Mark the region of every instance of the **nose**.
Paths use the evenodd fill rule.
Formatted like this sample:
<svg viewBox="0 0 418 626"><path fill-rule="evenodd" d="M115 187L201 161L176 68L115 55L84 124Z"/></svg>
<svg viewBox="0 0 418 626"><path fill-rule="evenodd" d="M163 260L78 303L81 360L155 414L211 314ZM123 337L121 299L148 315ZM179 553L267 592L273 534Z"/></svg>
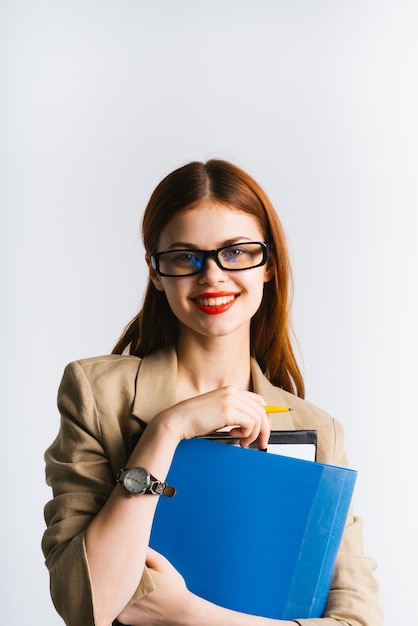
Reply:
<svg viewBox="0 0 418 626"><path fill-rule="evenodd" d="M199 282L202 284L214 284L225 281L227 279L225 270L224 270L217 264L216 259L212 257L207 257L204 269L199 276Z"/></svg>

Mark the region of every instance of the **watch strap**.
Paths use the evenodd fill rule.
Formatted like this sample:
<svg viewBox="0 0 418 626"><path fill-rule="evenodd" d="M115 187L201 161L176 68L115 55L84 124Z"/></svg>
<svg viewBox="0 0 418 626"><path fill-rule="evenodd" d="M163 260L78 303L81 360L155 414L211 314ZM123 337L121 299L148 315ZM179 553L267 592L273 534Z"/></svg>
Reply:
<svg viewBox="0 0 418 626"><path fill-rule="evenodd" d="M161 482L156 479L151 475L151 483L144 492L149 493L155 495L164 495L169 497L173 497L177 491L174 487L170 486L165 482Z"/></svg>

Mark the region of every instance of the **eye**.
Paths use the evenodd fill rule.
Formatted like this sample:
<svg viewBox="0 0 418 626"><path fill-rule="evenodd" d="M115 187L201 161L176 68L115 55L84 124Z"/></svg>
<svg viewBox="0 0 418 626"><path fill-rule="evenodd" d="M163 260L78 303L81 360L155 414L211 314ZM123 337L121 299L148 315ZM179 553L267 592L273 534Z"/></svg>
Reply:
<svg viewBox="0 0 418 626"><path fill-rule="evenodd" d="M249 250L242 246L232 246L234 247L229 247L222 252L222 258L225 262L232 263L240 262L245 258L249 256Z"/></svg>
<svg viewBox="0 0 418 626"><path fill-rule="evenodd" d="M200 267L202 263L202 259L200 255L194 253L189 251L179 251L174 253L171 260L176 266L181 267L186 267L191 268Z"/></svg>
<svg viewBox="0 0 418 626"><path fill-rule="evenodd" d="M248 253L248 251L242 248L234 248L230 250L230 255L234 257L237 257Z"/></svg>

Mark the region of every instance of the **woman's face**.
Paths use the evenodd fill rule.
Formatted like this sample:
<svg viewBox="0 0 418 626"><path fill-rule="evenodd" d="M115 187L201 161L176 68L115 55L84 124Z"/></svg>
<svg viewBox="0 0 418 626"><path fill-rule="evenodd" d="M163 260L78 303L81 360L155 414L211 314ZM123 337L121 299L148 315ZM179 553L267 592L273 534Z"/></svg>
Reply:
<svg viewBox="0 0 418 626"><path fill-rule="evenodd" d="M213 258L207 258L204 270L200 273L189 276L173 277L160 276L151 268L151 278L156 288L165 292L169 304L180 324L180 334L195 333L203 336L214 337L236 334L249 337L250 320L259 308L262 299L264 283L271 279L271 271L268 264L262 266L240 271L227 271L219 267ZM250 242L263 242L264 238L257 221L252 215L206 200L194 210L179 212L162 231L159 241L158 252L168 251L173 249L198 250L211 250L232 244Z"/></svg>

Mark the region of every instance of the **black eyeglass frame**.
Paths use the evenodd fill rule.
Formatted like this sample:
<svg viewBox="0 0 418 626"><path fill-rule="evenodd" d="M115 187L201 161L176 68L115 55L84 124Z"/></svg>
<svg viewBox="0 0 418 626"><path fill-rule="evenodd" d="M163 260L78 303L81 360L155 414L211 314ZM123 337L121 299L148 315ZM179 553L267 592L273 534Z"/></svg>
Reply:
<svg viewBox="0 0 418 626"><path fill-rule="evenodd" d="M213 258L220 269L227 271L244 271L262 266L267 262L269 251L269 246L268 242L252 241L248 242L239 242L236 244L230 244L213 250L187 249L174 249L172 250L159 252L150 256L151 264L153 268L159 276L179 278L199 274L205 271L207 258ZM261 261L254 266L243 268L227 268L222 265L218 255L220 251L230 248L237 247L240 245L248 245L251 244L259 244L261 247L263 255ZM202 255L202 266L199 270L184 274L168 274L161 271L159 264L159 258L164 255L173 253L174 252L187 252L198 253Z"/></svg>

